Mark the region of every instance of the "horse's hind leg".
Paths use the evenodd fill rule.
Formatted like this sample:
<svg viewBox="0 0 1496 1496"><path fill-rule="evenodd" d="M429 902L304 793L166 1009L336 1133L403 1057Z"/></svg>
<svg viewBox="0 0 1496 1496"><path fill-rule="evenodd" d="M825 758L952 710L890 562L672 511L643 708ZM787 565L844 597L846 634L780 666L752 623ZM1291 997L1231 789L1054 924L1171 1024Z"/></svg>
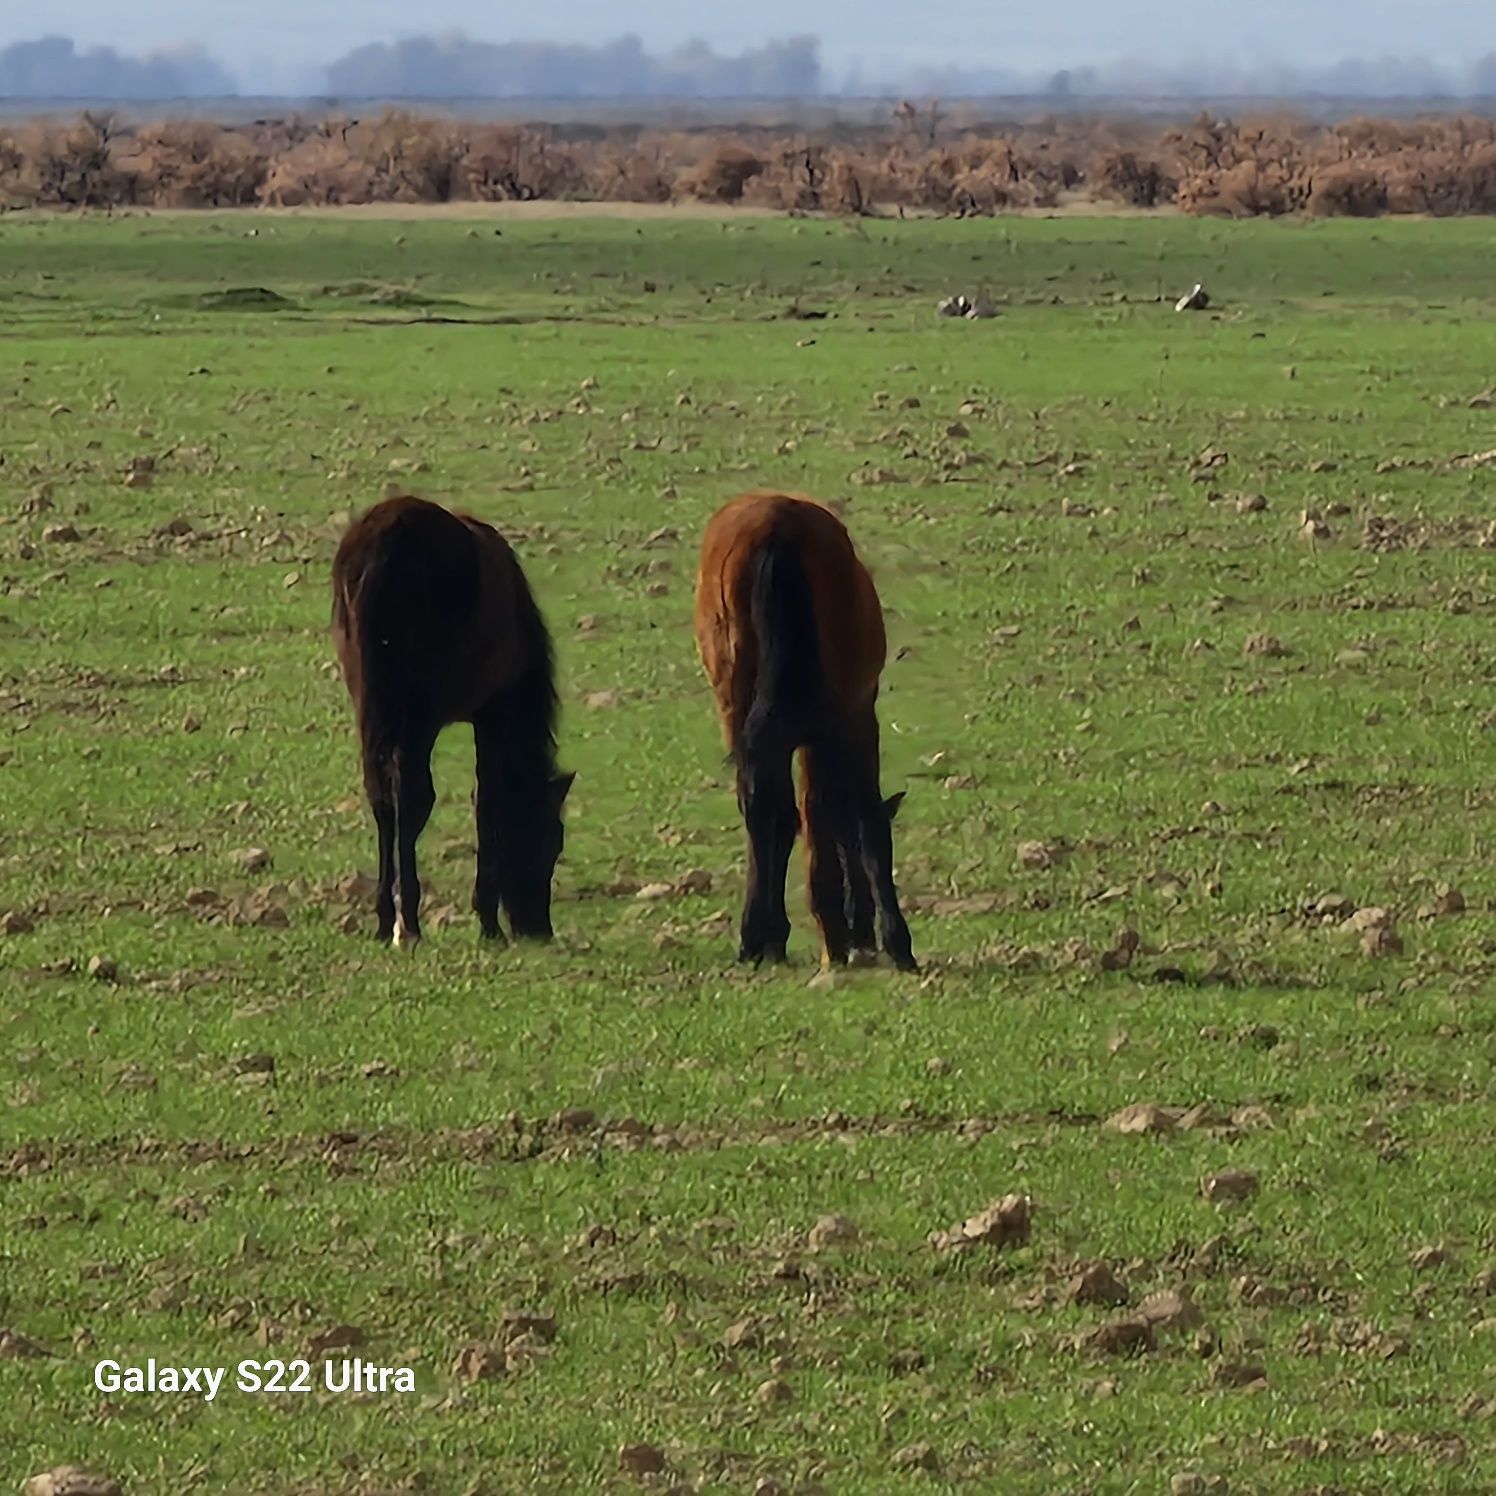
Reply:
<svg viewBox="0 0 1496 1496"><path fill-rule="evenodd" d="M499 922L500 886L499 868L502 851L498 814L502 769L502 722L491 706L473 722L476 754L476 784L474 798L477 839L477 866L472 906L478 917L484 939L502 939L502 930Z"/></svg>
<svg viewBox="0 0 1496 1496"><path fill-rule="evenodd" d="M900 908L893 876L893 849L890 816L875 786L860 798L858 816L864 865L881 925L883 948L898 969L917 970L909 928Z"/></svg>
<svg viewBox="0 0 1496 1496"><path fill-rule="evenodd" d="M851 948L850 965L874 965L877 958L877 939L875 925L875 901L864 863L862 840L859 818L855 815L849 817L842 851L847 890L848 919L851 931ZM888 821L892 822L904 797L902 792L882 802Z"/></svg>
<svg viewBox="0 0 1496 1496"><path fill-rule="evenodd" d="M363 764L365 789L375 821L378 841L378 873L376 898L377 938L385 944L391 940L395 927L395 801L388 768L378 760L373 750L365 749Z"/></svg>
<svg viewBox="0 0 1496 1496"><path fill-rule="evenodd" d="M854 816L841 850L846 884L846 908L849 927L849 963L853 965L872 965L876 962L877 946L874 898L864 864L860 829Z"/></svg>
<svg viewBox="0 0 1496 1496"><path fill-rule="evenodd" d="M744 736L738 775L738 793L749 841L748 891L742 920L739 959L756 963L766 959L777 962L786 959L790 925L784 901L788 863L797 831L797 816L791 771L791 749L767 733L755 733L751 724Z"/></svg>
<svg viewBox="0 0 1496 1496"><path fill-rule="evenodd" d="M892 821L903 796L884 801L878 787L878 730L876 720L870 712L856 727L855 745L849 751L849 780L855 800L856 839L865 878L881 925L882 947L898 969L916 970L909 927L900 909L893 873ZM871 917L863 915L864 925L857 933L871 939Z"/></svg>
<svg viewBox="0 0 1496 1496"><path fill-rule="evenodd" d="M435 792L430 769L430 757L435 738L426 736L397 751L395 782L396 804L397 879L396 920L393 940L396 947L417 942L421 937L419 914L421 895L416 858L416 843L427 823L435 803Z"/></svg>
<svg viewBox="0 0 1496 1496"><path fill-rule="evenodd" d="M807 846L808 880L811 911L821 931L825 963L840 964L847 962L851 949L847 917L847 891L845 886L837 800L840 790L833 768L823 755L806 749L802 761L803 799Z"/></svg>

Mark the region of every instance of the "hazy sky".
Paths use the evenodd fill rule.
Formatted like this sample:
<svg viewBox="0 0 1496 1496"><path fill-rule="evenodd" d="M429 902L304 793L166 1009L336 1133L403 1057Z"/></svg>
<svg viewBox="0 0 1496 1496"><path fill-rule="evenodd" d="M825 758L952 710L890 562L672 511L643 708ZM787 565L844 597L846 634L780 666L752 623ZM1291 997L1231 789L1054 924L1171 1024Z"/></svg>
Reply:
<svg viewBox="0 0 1496 1496"><path fill-rule="evenodd" d="M833 69L859 59L872 69L892 63L1045 68L1137 58L1173 63L1205 58L1315 65L1350 57L1422 57L1455 64L1496 50L1496 4L1491 0L1064 0L1048 4L987 0L772 0L710 6L699 0L647 0L625 7L612 0L577 0L543 7L498 5L486 0L171 0L0 0L0 44L55 32L133 52L187 40L203 43L233 70L247 71L272 60L284 67L324 62L358 44L459 28L483 39L599 40L633 30L652 51L700 36L720 49L736 49L797 32L818 34Z"/></svg>

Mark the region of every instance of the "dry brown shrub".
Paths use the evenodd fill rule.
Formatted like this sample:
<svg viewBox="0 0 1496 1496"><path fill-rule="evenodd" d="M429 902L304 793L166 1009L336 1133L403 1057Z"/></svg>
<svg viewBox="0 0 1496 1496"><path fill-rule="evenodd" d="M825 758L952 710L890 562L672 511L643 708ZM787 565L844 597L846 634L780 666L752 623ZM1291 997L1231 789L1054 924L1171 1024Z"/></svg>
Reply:
<svg viewBox="0 0 1496 1496"><path fill-rule="evenodd" d="M26 162L25 151L21 140L14 131L0 129L0 210L28 206L20 185Z"/></svg>
<svg viewBox="0 0 1496 1496"><path fill-rule="evenodd" d="M7 179L5 191L15 206L94 208L122 205L132 201L130 175L121 171L114 158L115 126L109 117L85 113L73 124L39 122L26 129L14 142L14 151L19 157L14 176Z"/></svg>
<svg viewBox="0 0 1496 1496"><path fill-rule="evenodd" d="M641 142L634 148L604 143L592 157L582 161L584 197L605 201L639 203L664 203L672 201L675 195L676 179L663 153Z"/></svg>
<svg viewBox="0 0 1496 1496"><path fill-rule="evenodd" d="M573 147L553 139L549 131L509 125L486 125L473 130L458 166L463 195L475 201L524 201L583 198L587 179Z"/></svg>
<svg viewBox="0 0 1496 1496"><path fill-rule="evenodd" d="M403 111L389 111L368 126L355 125L348 133L349 154L369 167L376 201L411 203L448 201L454 196L459 164L468 147L455 125L443 121L419 119Z"/></svg>
<svg viewBox="0 0 1496 1496"><path fill-rule="evenodd" d="M752 205L783 209L792 212L815 212L823 209L822 196L827 183L829 164L825 146L802 138L779 150L776 156L767 162L764 171L754 176L746 185L743 201Z"/></svg>
<svg viewBox="0 0 1496 1496"><path fill-rule="evenodd" d="M270 163L246 133L225 129L207 122L183 121L143 127L130 143L128 154L122 150L118 158L136 179L135 200L160 207L191 208L244 206L257 202Z"/></svg>
<svg viewBox="0 0 1496 1496"><path fill-rule="evenodd" d="M1123 203L1131 207L1152 208L1173 200L1179 184L1158 159L1142 156L1130 150L1111 150L1102 156L1092 169L1090 180L1097 197Z"/></svg>
<svg viewBox="0 0 1496 1496"><path fill-rule="evenodd" d="M742 200L748 183L767 169L768 162L754 149L736 142L724 142L714 148L688 180L687 189L693 197L706 201L736 204Z"/></svg>
<svg viewBox="0 0 1496 1496"><path fill-rule="evenodd" d="M1234 121L1203 115L1183 127L1162 129L1141 119L1111 121L1064 116L1009 125L951 124L939 107L906 104L880 126L830 125L819 137L747 125L727 137L713 130L644 131L637 127L466 124L390 110L368 121L292 117L233 126L169 121L122 132L109 118L87 115L72 123L40 122L0 130L0 207L229 206L257 201L275 205L563 199L666 203L679 193L709 202L845 215L909 210L966 216L1053 205L1073 190L1147 209L1172 201L1186 213L1231 215L1424 213L1438 215L1496 212L1496 121L1483 119L1349 120L1331 127L1278 116Z"/></svg>
<svg viewBox="0 0 1496 1496"><path fill-rule="evenodd" d="M368 164L354 158L345 139L318 134L305 138L272 163L260 191L260 199L266 206L285 207L359 204L374 201L374 175Z"/></svg>
<svg viewBox="0 0 1496 1496"><path fill-rule="evenodd" d="M1314 174L1308 204L1308 211L1318 216L1349 216L1362 217L1377 216L1387 211L1388 197L1386 182L1381 171L1360 162L1350 161L1323 167Z"/></svg>

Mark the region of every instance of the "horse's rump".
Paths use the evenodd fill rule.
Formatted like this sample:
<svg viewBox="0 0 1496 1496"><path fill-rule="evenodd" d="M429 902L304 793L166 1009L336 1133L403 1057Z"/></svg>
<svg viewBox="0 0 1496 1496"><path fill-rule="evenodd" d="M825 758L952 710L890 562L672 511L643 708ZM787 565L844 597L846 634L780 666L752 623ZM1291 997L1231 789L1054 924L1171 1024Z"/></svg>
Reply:
<svg viewBox="0 0 1496 1496"><path fill-rule="evenodd" d="M354 695L370 748L392 750L404 735L408 723L447 711L434 700L447 652L462 638L479 602L480 560L474 534L460 519L437 506L415 499L392 501L369 512L345 536L334 561L334 625L348 683Z"/></svg>
<svg viewBox="0 0 1496 1496"><path fill-rule="evenodd" d="M732 747L758 702L760 716L774 707L797 734L814 733L825 714L851 714L872 705L886 650L882 613L873 584L838 516L816 501L795 496L754 493L731 502L715 515L704 536L696 606L696 628L699 650L723 712L725 732Z"/></svg>

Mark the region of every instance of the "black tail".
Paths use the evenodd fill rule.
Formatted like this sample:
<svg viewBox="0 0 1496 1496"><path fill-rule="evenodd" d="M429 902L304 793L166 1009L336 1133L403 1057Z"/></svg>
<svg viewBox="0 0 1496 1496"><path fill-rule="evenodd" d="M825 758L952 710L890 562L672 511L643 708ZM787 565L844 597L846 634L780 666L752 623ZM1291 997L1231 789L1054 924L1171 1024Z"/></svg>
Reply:
<svg viewBox="0 0 1496 1496"><path fill-rule="evenodd" d="M798 549L784 537L772 532L753 557L750 584L750 611L757 648L756 689L743 736L751 738L771 731L793 750L818 738L818 724L824 705L824 682L818 629L810 580Z"/></svg>

